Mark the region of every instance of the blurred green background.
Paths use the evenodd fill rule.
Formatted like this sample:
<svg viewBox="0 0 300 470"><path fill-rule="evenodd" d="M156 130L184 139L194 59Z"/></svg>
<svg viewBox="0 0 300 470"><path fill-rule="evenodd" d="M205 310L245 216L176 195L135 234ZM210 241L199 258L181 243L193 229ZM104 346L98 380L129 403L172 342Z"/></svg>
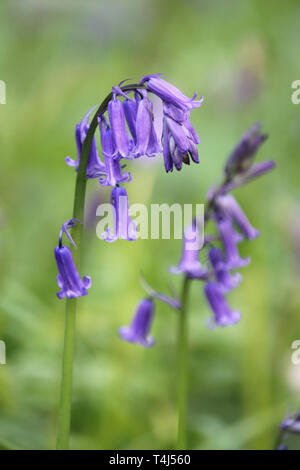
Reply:
<svg viewBox="0 0 300 470"><path fill-rule="evenodd" d="M300 78L299 52L300 6L298 1L153 0L67 1L10 0L0 2L0 79L7 83L7 105L0 105L1 182L0 211L0 337L7 345L7 364L0 366L0 437L26 449L54 448L60 375L65 303L56 299L56 268L53 253L61 224L72 215L75 174L64 162L65 156L75 157L74 127L88 109L101 101L113 86L129 76L138 81L144 74L163 73L190 97L196 91L205 97L204 105L193 113L192 120L201 138L199 166L185 167L182 172L166 175L160 156L154 164L136 164L132 169L135 178L127 187L131 203L203 203L208 186L219 180L226 157L248 127L260 119L270 137L258 154L258 159L275 158L277 170L235 193L261 237L251 243L242 243L242 253L251 255L252 264L243 270L243 284L229 296L230 304L242 313L242 320L237 326L209 331L204 323L210 315L199 283L193 282L190 309L189 447L200 449L269 449L273 447L279 423L288 410L294 410L300 405L300 366L291 364L292 342L300 338L300 256L299 135L300 107L291 103L291 82ZM119 341L117 328L128 323L139 299L144 295L139 282L141 270L153 287L166 292L171 281L168 266L178 262L181 248L179 240L142 240L109 244L99 240L93 228L87 235L84 274L92 275L93 287L81 302L78 314L71 443L73 449L155 449L174 448L176 435L176 314L163 304L157 304L153 331L157 346L148 350ZM109 191L101 188L96 180L89 183L89 200L108 201ZM179 287L180 279L173 276L173 283Z"/></svg>

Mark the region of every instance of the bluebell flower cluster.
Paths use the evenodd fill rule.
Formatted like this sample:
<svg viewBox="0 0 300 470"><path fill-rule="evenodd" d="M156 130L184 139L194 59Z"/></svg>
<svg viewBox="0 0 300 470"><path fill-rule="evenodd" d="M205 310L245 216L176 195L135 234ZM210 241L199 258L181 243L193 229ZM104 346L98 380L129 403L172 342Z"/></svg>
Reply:
<svg viewBox="0 0 300 470"><path fill-rule="evenodd" d="M155 157L163 153L165 169L167 173L175 168L181 171L183 163L190 165L190 160L199 163L197 145L200 141L190 121L190 111L200 106L204 98L197 101L195 96L189 99L179 90L158 75L150 75L144 77L135 89L124 92L121 87L124 82L112 88L112 98L108 101L107 110L102 114L98 115L98 123L99 127L103 160L99 157L95 135L93 138L85 176L89 179L97 178L102 186L115 188L121 184L128 183L132 180L132 174L124 170L124 161L143 157ZM89 116L95 108L91 108L80 123L76 125L75 134L78 155L76 162L69 157L66 158L66 163L78 171L83 142L89 128ZM153 112L153 105L148 94L154 94L162 101L163 111L162 122L155 123L158 119ZM117 233L113 236L104 235L105 241L113 241L119 238ZM134 234L129 234L126 240L135 240ZM157 134L156 127L163 129L161 136ZM127 193L125 189L121 192L123 197L127 199ZM127 217L120 216L119 223ZM120 233L124 233L124 229L120 227Z"/></svg>
<svg viewBox="0 0 300 470"><path fill-rule="evenodd" d="M208 273L204 287L204 293L213 315L209 322L212 327L233 325L239 321L241 314L237 311L230 308L226 295L240 284L242 277L240 273L236 271L250 264L250 257L241 257L239 251L239 244L244 240L253 240L259 236L259 231L254 228L235 198L229 191L246 184L253 179L274 168L275 164L272 160L254 164L254 157L258 149L267 138L265 134L260 133L261 124L258 123L248 130L231 154L226 163L224 170L224 181L219 187L210 189L207 198L206 222L211 221L215 227L215 234L214 242L210 241L205 245L208 252Z"/></svg>
<svg viewBox="0 0 300 470"><path fill-rule="evenodd" d="M270 160L254 164L255 153L268 136L260 132L262 124L258 123L248 130L229 157L224 168L223 182L217 187L213 187L208 191L205 218L206 223L210 222L215 226L214 234L207 234L204 238L204 244L200 244L199 225L196 219L185 229L183 240L182 255L177 267L172 266L169 271L174 274L183 274L187 279L201 280L204 284L204 294L213 316L208 321L210 327L234 325L241 319L241 312L230 308L226 295L241 283L242 277L238 270L248 265L250 261L249 257L241 258L238 245L244 240L253 240L259 236L259 231L252 226L246 215L230 191L246 184L276 167L274 161ZM180 302L175 299L167 303L162 294L158 294L146 286L147 293L165 302L175 309L180 309ZM175 112L180 116L189 106L193 106L193 102L186 102L182 97L181 107ZM202 249L205 253L207 261L206 265L201 264L199 257ZM154 90L158 86L156 79L148 83ZM171 93L169 94L170 106L173 106ZM173 123L170 129L174 129Z"/></svg>
<svg viewBox="0 0 300 470"><path fill-rule="evenodd" d="M196 94L191 100L175 87L166 81L159 75L147 75L137 85L127 86L126 90L121 86L126 80L114 87L103 112L97 115L101 146L101 153L98 149L95 135L92 139L86 170L86 179L98 179L100 185L112 188L111 195L111 203L115 211L115 221L114 234L108 228L103 234L103 239L108 242L112 242L118 239L133 241L137 238L137 227L130 218L127 191L121 184L128 183L132 180L132 174L124 170L124 162L145 156L150 157L155 157L163 153L166 172L173 171L174 166L179 171L184 163L190 165L190 159L197 163L199 162L197 145L200 141L190 121L190 110L199 107L204 99L196 100ZM59 245L55 250L55 257L59 271L58 284L61 290L58 294L59 298L66 297L70 298L88 294L87 290L90 286L90 278L80 279L70 249L60 243L63 232L72 244L73 242L68 230L76 223L75 219L71 219L64 224L61 232ZM87 113L75 129L75 137L77 149L77 159L73 160L68 156L65 160L68 166L73 167L78 172L84 142L90 127L90 116L96 107L92 107ZM162 122L156 122L159 118L153 114L153 104L150 98L150 94L156 95L161 101L163 109ZM162 135L157 135L156 128L163 128Z"/></svg>

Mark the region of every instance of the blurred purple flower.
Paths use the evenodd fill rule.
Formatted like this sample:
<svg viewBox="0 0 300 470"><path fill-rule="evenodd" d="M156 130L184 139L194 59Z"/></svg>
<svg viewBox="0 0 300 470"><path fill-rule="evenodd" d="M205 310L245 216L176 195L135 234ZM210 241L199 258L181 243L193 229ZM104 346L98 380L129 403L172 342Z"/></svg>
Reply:
<svg viewBox="0 0 300 470"><path fill-rule="evenodd" d="M227 219L217 219L217 225L221 240L223 244L226 256L224 266L227 269L236 269L248 265L250 261L249 257L245 258L241 258L238 251L236 233L232 224L231 220Z"/></svg>
<svg viewBox="0 0 300 470"><path fill-rule="evenodd" d="M256 123L247 131L233 151L229 157L225 166L225 173L227 177L231 176L236 174L245 172L252 164L255 155L258 149L261 145L266 139L267 135L260 132L262 125L261 123Z"/></svg>
<svg viewBox="0 0 300 470"><path fill-rule="evenodd" d="M154 342L154 338L149 335L153 319L154 313L154 303L152 299L144 298L138 305L134 316L130 326L124 326L119 329L119 334L122 339L126 341L139 344L144 347L149 347L153 346Z"/></svg>
<svg viewBox="0 0 300 470"><path fill-rule="evenodd" d="M250 223L248 219L234 197L230 194L226 194L216 198L216 203L218 207L225 216L229 216L234 223L238 226L243 234L247 239L252 240L259 236L259 231L254 228Z"/></svg>
<svg viewBox="0 0 300 470"><path fill-rule="evenodd" d="M239 312L235 311L232 311L224 295L222 288L218 282L211 282L206 284L204 289L207 300L213 312L214 316L213 324L217 326L227 326L235 324L239 321L241 316Z"/></svg>
<svg viewBox="0 0 300 470"><path fill-rule="evenodd" d="M193 223L185 229L184 234L182 252L182 256L179 262L178 267L170 267L170 272L174 274L184 273L191 279L195 278L200 279L207 279L207 269L202 266L199 260L199 253L202 247L201 238L196 224Z"/></svg>
<svg viewBox="0 0 300 470"><path fill-rule="evenodd" d="M239 285L241 281L242 277L239 273L230 274L228 268L226 268L223 255L220 249L213 246L209 251L209 258L216 276L217 281L224 292L230 291Z"/></svg>
<svg viewBox="0 0 300 470"><path fill-rule="evenodd" d="M276 164L273 160L265 160L267 161L260 162L251 166L248 170L241 174L237 174L233 179L223 185L219 190L219 194L223 194L245 185L257 178L270 171L275 168Z"/></svg>

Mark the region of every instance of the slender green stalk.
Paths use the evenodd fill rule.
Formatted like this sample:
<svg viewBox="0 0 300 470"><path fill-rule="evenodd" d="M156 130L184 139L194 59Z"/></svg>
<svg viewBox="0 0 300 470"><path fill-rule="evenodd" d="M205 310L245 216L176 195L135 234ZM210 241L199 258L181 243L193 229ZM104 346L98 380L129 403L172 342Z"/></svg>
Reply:
<svg viewBox="0 0 300 470"><path fill-rule="evenodd" d="M178 432L177 449L182 450L186 449L186 433L187 411L187 393L188 371L188 319L187 304L190 280L185 276L183 284L181 298L181 308L179 312L178 339L178 375L177 379L178 387Z"/></svg>
<svg viewBox="0 0 300 470"><path fill-rule="evenodd" d="M73 361L75 337L76 315L77 298L66 299L65 328L62 367L61 390L58 414L57 443L56 448L60 450L69 448L69 436L71 416L72 375L73 373ZM86 188L87 181L86 178L86 171L92 140L98 124L98 116L106 111L108 103L112 97L111 92L104 100L99 107L92 120L85 139L83 143L79 166L76 179L74 202L73 213L73 217L83 223L84 219L84 212ZM77 224L72 230L72 236L77 248L73 253L74 262L80 273L80 263L82 256L82 224ZM132 84L121 87L123 91L131 91L140 88L144 88L144 86L139 84Z"/></svg>

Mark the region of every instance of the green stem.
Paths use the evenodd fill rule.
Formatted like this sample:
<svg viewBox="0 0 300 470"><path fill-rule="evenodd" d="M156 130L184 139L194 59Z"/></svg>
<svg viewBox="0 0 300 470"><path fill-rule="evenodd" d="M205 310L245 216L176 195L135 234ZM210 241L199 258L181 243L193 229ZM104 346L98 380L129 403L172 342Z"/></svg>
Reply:
<svg viewBox="0 0 300 470"><path fill-rule="evenodd" d="M185 276L183 284L181 298L181 309L179 313L178 342L178 420L178 432L177 449L182 450L186 449L186 433L187 411L187 392L188 370L188 331L187 304L190 280Z"/></svg>
<svg viewBox="0 0 300 470"><path fill-rule="evenodd" d="M71 416L71 406L72 384L74 346L75 340L75 332L76 314L77 298L66 299L65 328L63 354L61 387L60 400L58 415L57 443L56 448L60 450L69 448L69 436ZM82 222L82 224L77 224L72 230L72 236L77 248L73 253L74 262L80 273L80 263L82 256L82 242L81 244L84 216L85 197L87 181L86 176L86 170L92 142L98 123L98 115L102 114L106 111L108 104L112 97L111 92L100 105L93 118L90 125L85 139L83 143L79 166L76 179L73 212L73 217ZM129 92L141 88L145 86L138 84L132 84L121 87L124 92Z"/></svg>
<svg viewBox="0 0 300 470"><path fill-rule="evenodd" d="M61 391L58 418L57 443L56 448L60 450L68 449L69 441L70 422L71 414L71 402L72 382L73 360L73 356L75 337L76 304L76 298L67 300L66 304L65 319L64 350L63 348L62 376L61 383Z"/></svg>

